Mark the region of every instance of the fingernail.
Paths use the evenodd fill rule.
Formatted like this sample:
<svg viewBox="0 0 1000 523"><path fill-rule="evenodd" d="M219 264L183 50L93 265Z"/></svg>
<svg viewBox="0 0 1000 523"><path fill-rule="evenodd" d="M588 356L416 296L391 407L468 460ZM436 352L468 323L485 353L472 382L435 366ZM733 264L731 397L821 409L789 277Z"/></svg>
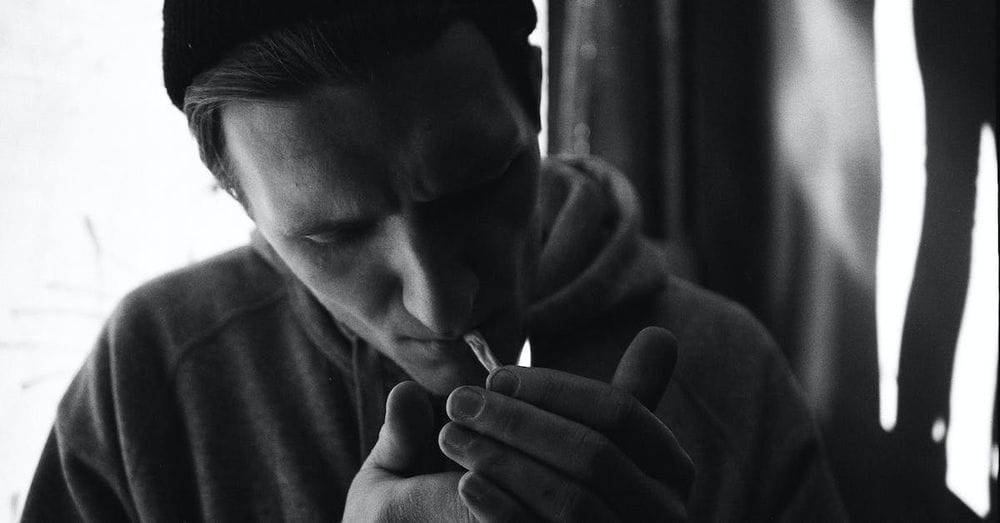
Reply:
<svg viewBox="0 0 1000 523"><path fill-rule="evenodd" d="M454 419L470 419L476 417L482 409L484 402L483 396L477 391L471 388L464 387L454 390L450 396L448 403L448 413Z"/></svg>
<svg viewBox="0 0 1000 523"><path fill-rule="evenodd" d="M519 379L514 373L506 369L499 369L493 373L489 380L488 389L505 395L512 396L519 386Z"/></svg>
<svg viewBox="0 0 1000 523"><path fill-rule="evenodd" d="M473 439L473 434L469 431L463 429L453 424L445 429L444 442L448 447L459 451L463 451Z"/></svg>

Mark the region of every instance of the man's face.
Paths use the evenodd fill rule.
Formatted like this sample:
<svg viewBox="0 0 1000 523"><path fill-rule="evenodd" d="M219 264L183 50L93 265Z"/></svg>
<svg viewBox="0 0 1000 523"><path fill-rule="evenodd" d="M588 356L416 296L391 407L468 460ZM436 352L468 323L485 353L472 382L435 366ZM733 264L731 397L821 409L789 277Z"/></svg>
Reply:
<svg viewBox="0 0 1000 523"><path fill-rule="evenodd" d="M523 340L522 318L537 247L534 228L539 164L536 130L501 72L488 40L470 23L454 23L430 48L412 56L391 59L361 84L334 84L287 101L232 104L223 110L222 119L229 158L256 226L294 273L337 319L376 347L430 391L444 395L460 384L481 383L486 374L460 337L474 328L482 332L502 362L512 364Z"/></svg>

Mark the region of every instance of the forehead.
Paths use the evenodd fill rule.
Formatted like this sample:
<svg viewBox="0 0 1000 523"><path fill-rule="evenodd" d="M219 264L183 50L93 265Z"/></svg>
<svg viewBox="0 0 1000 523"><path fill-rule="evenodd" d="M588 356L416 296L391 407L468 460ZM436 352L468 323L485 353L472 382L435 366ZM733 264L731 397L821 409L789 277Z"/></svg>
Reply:
<svg viewBox="0 0 1000 523"><path fill-rule="evenodd" d="M422 52L385 61L362 83L342 83L323 86L287 101L234 103L223 110L222 119L228 155L256 221L269 220L280 229L313 213L326 213L330 208L348 216L368 213L366 206L384 207L398 204L398 199L419 199L460 187L466 173L502 162L531 136L526 114L506 84L489 43L472 25L460 22L447 29L439 40Z"/></svg>

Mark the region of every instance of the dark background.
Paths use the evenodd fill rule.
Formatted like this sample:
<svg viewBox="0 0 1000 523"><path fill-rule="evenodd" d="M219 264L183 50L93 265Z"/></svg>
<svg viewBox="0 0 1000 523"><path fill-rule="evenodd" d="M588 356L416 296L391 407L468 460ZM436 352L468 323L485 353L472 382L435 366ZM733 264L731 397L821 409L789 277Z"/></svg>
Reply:
<svg viewBox="0 0 1000 523"><path fill-rule="evenodd" d="M951 371L968 282L980 129L985 124L996 129L996 2L916 0L914 10L918 56L926 101L927 186L922 237L903 330L898 423L890 433L880 427L875 282L880 194L879 136L873 49L873 1L832 0L822 3L669 0L659 2L550 0L550 151L605 156L634 180L645 203L647 233L669 242L674 271L746 305L771 328L801 381L816 412L841 491L853 518L864 521L958 521L979 519L945 486L945 447L930 438L934 419L947 421ZM823 41L820 57L838 65L816 88L792 73L809 69L817 54L806 38L831 20L809 20L819 11L802 7L825 4L845 29L843 39ZM840 221L825 224L821 194L830 197L830 186L836 186ZM996 480L993 476L991 512L987 519L996 520ZM824 160L814 149L833 150L837 161Z"/></svg>

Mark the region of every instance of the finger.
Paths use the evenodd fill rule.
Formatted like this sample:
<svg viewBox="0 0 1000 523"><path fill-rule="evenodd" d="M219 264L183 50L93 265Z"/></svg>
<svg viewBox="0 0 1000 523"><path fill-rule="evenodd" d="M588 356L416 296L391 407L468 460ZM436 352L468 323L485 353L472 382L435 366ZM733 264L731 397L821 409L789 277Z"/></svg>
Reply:
<svg viewBox="0 0 1000 523"><path fill-rule="evenodd" d="M677 360L677 340L669 331L656 327L646 327L635 337L619 362L611 384L615 387L630 393L649 410L655 410L664 393Z"/></svg>
<svg viewBox="0 0 1000 523"><path fill-rule="evenodd" d="M478 476L482 476L511 495L529 511L548 521L613 521L617 519L613 511L589 488L542 464L521 452L487 437L481 436L454 423L449 423L443 428L439 439L442 451L452 459Z"/></svg>
<svg viewBox="0 0 1000 523"><path fill-rule="evenodd" d="M507 366L493 372L486 383L489 389L533 405L540 409L587 426L609 438L623 453L645 473L684 492L688 490L693 480L693 466L690 459L668 427L630 394L602 382L550 369Z"/></svg>
<svg viewBox="0 0 1000 523"><path fill-rule="evenodd" d="M539 520L521 502L495 484L484 476L473 472L467 472L462 477L458 485L460 497L477 521L486 523L503 522L527 522Z"/></svg>
<svg viewBox="0 0 1000 523"><path fill-rule="evenodd" d="M495 440L566 476L574 482L590 487L618 512L622 514L649 512L661 513L666 499L687 494L681 489L674 489L678 495L673 495L659 482L646 475L618 447L602 434L588 427L520 401L475 387L460 387L449 396L447 407L448 414L454 422L443 429L439 441L452 444L451 448L470 448L469 456L479 452L485 453L488 466L492 466L498 450L488 442ZM469 446L470 438L473 443L483 440L488 441ZM458 430L459 425L470 430Z"/></svg>
<svg viewBox="0 0 1000 523"><path fill-rule="evenodd" d="M406 381L394 387L387 398L385 419L377 441L365 465L385 469L397 475L406 476L416 473L426 455L428 448L434 440L433 413L429 398L422 388L416 382Z"/></svg>

